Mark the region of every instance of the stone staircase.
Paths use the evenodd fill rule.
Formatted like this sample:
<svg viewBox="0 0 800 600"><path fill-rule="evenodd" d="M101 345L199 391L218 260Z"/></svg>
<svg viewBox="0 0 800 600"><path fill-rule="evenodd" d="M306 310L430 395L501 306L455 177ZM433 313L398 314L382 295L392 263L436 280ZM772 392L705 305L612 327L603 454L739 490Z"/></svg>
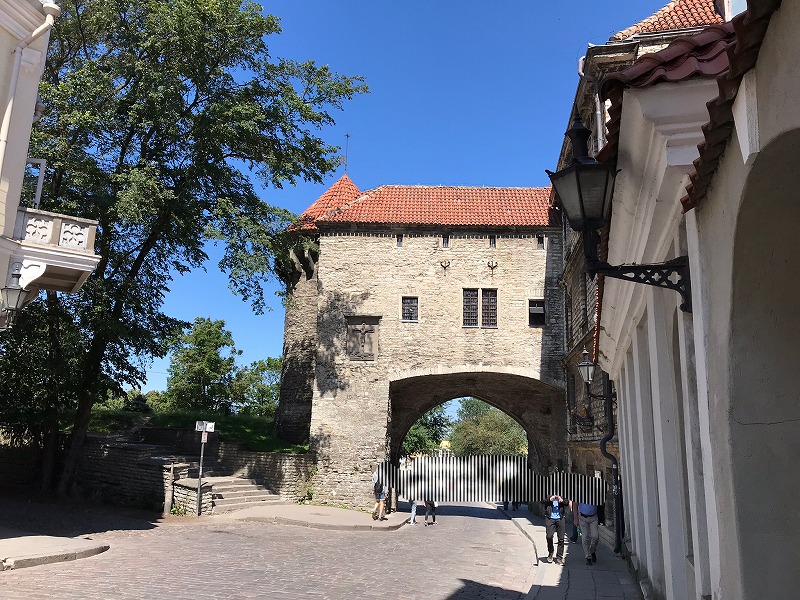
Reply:
<svg viewBox="0 0 800 600"><path fill-rule="evenodd" d="M204 477L202 482L212 484L212 496L213 514L222 514L266 504L281 504L286 503L282 498L254 480L241 477Z"/></svg>

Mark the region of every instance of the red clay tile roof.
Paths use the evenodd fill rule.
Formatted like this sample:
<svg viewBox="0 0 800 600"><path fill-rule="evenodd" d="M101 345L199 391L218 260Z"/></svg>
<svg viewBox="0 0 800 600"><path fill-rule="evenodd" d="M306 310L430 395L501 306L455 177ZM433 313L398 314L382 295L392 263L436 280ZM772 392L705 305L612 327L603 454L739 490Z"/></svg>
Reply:
<svg viewBox="0 0 800 600"><path fill-rule="evenodd" d="M707 104L711 120L702 127L706 141L698 146L700 157L694 161L695 173L691 174L686 196L681 199L684 212L695 208L706 192L733 130L733 119L732 108L743 76L755 66L763 39L773 14L780 6L782 0L747 0L748 9L735 17L729 24L735 32L734 42L725 46L730 67L717 76L719 96ZM622 89L619 78L610 79L606 87L604 79L601 83L601 95L612 100L609 125L609 142L598 155L597 159L602 162L616 160L622 105ZM604 290L604 278L598 275L598 294L597 315L593 336L593 348L595 361L599 353L599 333L601 325L602 297ZM600 257L604 260L607 254L608 228L601 233ZM616 103L611 95L619 93ZM637 73L636 78L641 77L644 73Z"/></svg>
<svg viewBox="0 0 800 600"><path fill-rule="evenodd" d="M668 46L659 52L643 55L627 68L607 75L600 81L600 95L605 100L610 100L607 143L597 158L602 161L616 155L621 121L623 90L628 87L642 88L662 82L679 82L695 77L716 77L729 69L727 49L736 41L732 24L728 23L723 25L712 25L696 35L677 38Z"/></svg>
<svg viewBox="0 0 800 600"><path fill-rule="evenodd" d="M679 38L659 52L641 57L628 68L604 77L600 84L601 98L610 100L607 144L596 157L601 162L612 160L616 157L622 108L622 94L625 87L643 87L663 81L681 81L695 76L716 77L719 90L719 96L707 104L711 120L702 127L705 141L698 146L700 157L694 161L695 172L691 174L686 196L681 201L685 212L695 207L706 192L733 130L733 118L732 109L742 77L755 65L763 38L772 15L781 4L781 0L748 0L748 9L726 24L711 26L694 36Z"/></svg>
<svg viewBox="0 0 800 600"><path fill-rule="evenodd" d="M459 187L451 186L410 186L386 185L366 192L344 206L338 206L316 219L315 224L332 223L351 223L384 225L453 226L541 227L556 225L549 206L550 187L538 188Z"/></svg>
<svg viewBox="0 0 800 600"><path fill-rule="evenodd" d="M640 22L612 36L609 41L622 41L636 34L668 31L723 23L724 19L716 10L714 0L673 0L654 14Z"/></svg>
<svg viewBox="0 0 800 600"><path fill-rule="evenodd" d="M727 50L730 66L729 70L716 77L719 90L718 97L707 104L710 120L703 128L705 141L698 146L701 155L694 161L695 173L691 174L686 196L681 199L684 213L695 207L706 193L733 130L733 107L743 76L755 66L762 42L773 13L781 6L781 0L747 0L748 9L734 18L731 23L735 32L735 43L728 46Z"/></svg>
<svg viewBox="0 0 800 600"><path fill-rule="evenodd" d="M317 218L350 202L358 197L361 193L359 189L345 173L339 180L338 180L310 206L300 215L299 222L295 227L301 230L312 231L317 229L315 222Z"/></svg>

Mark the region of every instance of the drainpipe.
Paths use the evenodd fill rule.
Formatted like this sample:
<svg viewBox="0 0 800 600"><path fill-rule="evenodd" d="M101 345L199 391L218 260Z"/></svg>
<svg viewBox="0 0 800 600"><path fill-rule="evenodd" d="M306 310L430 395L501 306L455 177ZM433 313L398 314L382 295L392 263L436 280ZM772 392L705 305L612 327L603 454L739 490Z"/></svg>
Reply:
<svg viewBox="0 0 800 600"><path fill-rule="evenodd" d="M622 548L622 542L624 531L624 524L622 492L619 480L619 470L618 461L616 457L608 452L605 445L614 437L615 433L613 410L613 402L611 384L607 373L603 372L603 393L607 423L607 434L600 440L600 450L603 456L611 462L612 472L612 491L614 504L615 526L615 541L614 552L619 553Z"/></svg>
<svg viewBox="0 0 800 600"><path fill-rule="evenodd" d="M578 60L578 74L583 79L588 79L593 85L594 89L594 93L593 97L595 106L595 123L597 147L597 151L603 148L606 142L605 133L605 125L603 121L603 110L599 94L599 86L597 78L595 76L585 73L585 65L586 57L584 56Z"/></svg>
<svg viewBox="0 0 800 600"><path fill-rule="evenodd" d="M42 3L42 8L46 14L45 22L38 27L27 37L19 42L14 49L14 58L8 94L0 127L0 175L4 162L4 157L8 142L8 137L11 121L11 117L23 51L28 46L51 29L54 23L55 18L62 14L59 6L52 2Z"/></svg>

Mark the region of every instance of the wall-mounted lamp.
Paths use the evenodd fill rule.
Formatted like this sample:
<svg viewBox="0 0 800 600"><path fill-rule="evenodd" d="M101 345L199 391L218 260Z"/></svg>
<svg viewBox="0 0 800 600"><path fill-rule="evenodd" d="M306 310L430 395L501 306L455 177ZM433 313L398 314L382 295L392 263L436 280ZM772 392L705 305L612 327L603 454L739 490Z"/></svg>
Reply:
<svg viewBox="0 0 800 600"><path fill-rule="evenodd" d="M614 552L618 553L621 549L624 532L622 501L622 492L619 481L619 470L617 457L608 452L606 445L615 436L615 427L613 414L614 404L616 400L616 393L612 390L610 381L607 374L603 371L603 393L599 395L592 394L589 387L595 376L596 364L590 360L588 351L584 349L581 362L577 365L579 373L585 382L587 398L592 399L603 399L606 416L606 434L600 441L600 452L611 463L612 471L612 492L614 500L615 540Z"/></svg>
<svg viewBox="0 0 800 600"><path fill-rule="evenodd" d="M675 290L680 294L682 299L681 310L691 313L691 295L688 256L683 256L663 263L623 265L613 266L598 259L599 230L607 224L610 217L614 183L617 172L615 166L598 162L588 155L588 140L591 134L578 117L565 135L571 140L573 159L567 167L555 173L546 171L559 198L565 215L572 229L582 232L586 262L586 271L593 277L598 273L608 277Z"/></svg>
<svg viewBox="0 0 800 600"><path fill-rule="evenodd" d="M451 263L449 260L444 260L440 262L441 267L446 271L449 267Z"/></svg>
<svg viewBox="0 0 800 600"><path fill-rule="evenodd" d="M498 262L493 260L491 260L487 262L487 265L490 270L492 275L494 274L494 270L498 267Z"/></svg>
<svg viewBox="0 0 800 600"><path fill-rule="evenodd" d="M27 298L29 292L21 287L19 282L21 275L18 271L11 275L11 283L0 289L0 311L5 317L5 325L2 329L10 329L16 322L18 312L22 307Z"/></svg>

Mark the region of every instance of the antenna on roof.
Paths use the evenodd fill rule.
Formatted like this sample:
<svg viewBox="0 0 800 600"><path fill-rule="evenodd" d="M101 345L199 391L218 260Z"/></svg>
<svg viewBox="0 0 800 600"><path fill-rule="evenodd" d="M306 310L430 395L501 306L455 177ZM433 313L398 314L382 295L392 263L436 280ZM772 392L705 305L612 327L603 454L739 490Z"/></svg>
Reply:
<svg viewBox="0 0 800 600"><path fill-rule="evenodd" d="M348 131L345 135L346 139L346 144L344 162L344 172L347 173L348 162L349 142L350 135Z"/></svg>

